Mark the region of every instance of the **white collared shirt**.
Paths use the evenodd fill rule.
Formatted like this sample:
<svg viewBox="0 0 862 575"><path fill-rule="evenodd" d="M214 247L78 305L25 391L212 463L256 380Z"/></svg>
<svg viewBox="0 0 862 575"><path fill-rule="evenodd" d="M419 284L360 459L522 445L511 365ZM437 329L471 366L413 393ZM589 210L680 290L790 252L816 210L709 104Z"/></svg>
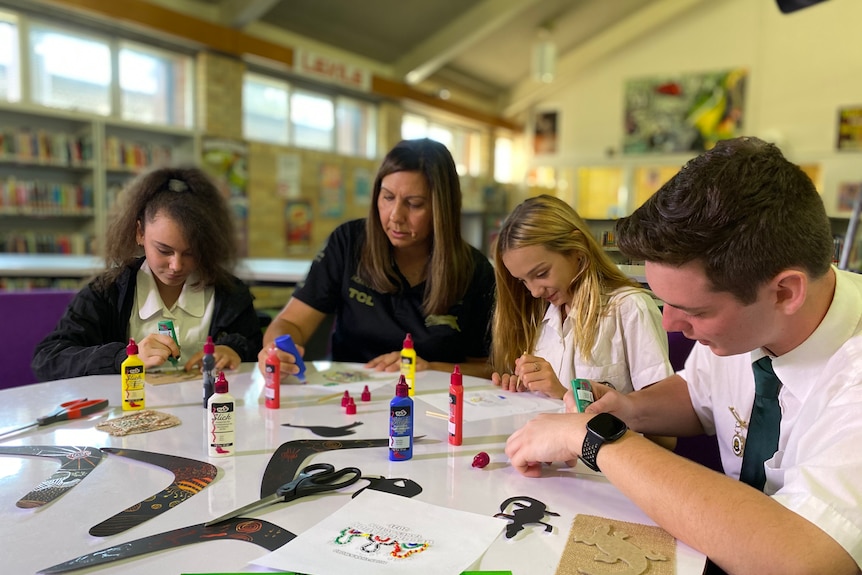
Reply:
<svg viewBox="0 0 862 575"><path fill-rule="evenodd" d="M158 333L158 322L170 319L173 323L181 351L181 363L203 349L213 316L215 299L213 287L192 286L196 279L194 275L188 278L177 301L171 308L167 309L158 291L156 283L148 264L145 260L138 272L135 298L129 322L129 332L128 336L140 341L149 334Z"/></svg>
<svg viewBox="0 0 862 575"><path fill-rule="evenodd" d="M827 314L812 335L796 349L772 360L773 369L783 384L778 397L782 411L778 452L766 464L766 483L764 491L782 504L820 527L838 542L862 565L862 454L862 276L836 270L835 294ZM760 350L728 357L715 356L706 346L696 344L680 375L687 381L692 404L706 431L717 435L723 467L727 475L738 479L743 458L734 454L731 444L734 434L739 431L731 407L747 425L754 400L754 378L751 364L765 354Z"/></svg>
<svg viewBox="0 0 862 575"><path fill-rule="evenodd" d="M572 379L580 378L611 383L617 390L623 393L642 388L672 375L673 370L668 359L668 345L666 333L661 325L661 314L649 293L624 286L610 294L607 314L600 318L598 335L592 350L592 361L588 362L582 357L573 335L572 311L563 322L560 308L552 304L548 306L533 354L549 362L563 385L568 388Z"/></svg>

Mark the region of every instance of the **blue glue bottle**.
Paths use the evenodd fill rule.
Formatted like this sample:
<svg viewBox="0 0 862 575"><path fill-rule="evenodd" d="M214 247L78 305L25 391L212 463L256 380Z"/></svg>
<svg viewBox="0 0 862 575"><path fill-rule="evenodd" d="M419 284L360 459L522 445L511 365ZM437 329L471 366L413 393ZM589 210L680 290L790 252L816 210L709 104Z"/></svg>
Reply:
<svg viewBox="0 0 862 575"><path fill-rule="evenodd" d="M209 399L214 393L215 372L214 343L211 336L207 336L207 339L203 349L204 353L202 360L203 386L203 407L207 409Z"/></svg>
<svg viewBox="0 0 862 575"><path fill-rule="evenodd" d="M306 380L305 374L306 370L306 367L292 338L289 334L285 334L276 338L274 342L277 348L291 354L295 357L295 362L299 369L299 372L294 376L304 383Z"/></svg>
<svg viewBox="0 0 862 575"><path fill-rule="evenodd" d="M402 373L396 386L396 393L390 404L389 449L389 460L394 461L404 461L412 458L413 440L413 399L409 397L409 389L405 378Z"/></svg>

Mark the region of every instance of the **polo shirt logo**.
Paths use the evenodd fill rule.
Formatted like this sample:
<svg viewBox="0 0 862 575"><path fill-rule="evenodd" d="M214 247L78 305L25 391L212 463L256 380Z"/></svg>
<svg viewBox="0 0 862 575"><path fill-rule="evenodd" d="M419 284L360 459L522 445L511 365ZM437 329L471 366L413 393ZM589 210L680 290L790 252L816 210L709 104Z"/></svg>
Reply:
<svg viewBox="0 0 862 575"><path fill-rule="evenodd" d="M372 296L366 293L360 291L354 288L348 288L349 294L349 298L355 300L360 303L364 304L370 307L374 307L374 304Z"/></svg>
<svg viewBox="0 0 862 575"><path fill-rule="evenodd" d="M428 315L425 320L425 326L428 327L442 325L449 326L454 330L459 332L461 331L458 323L457 317L453 315Z"/></svg>

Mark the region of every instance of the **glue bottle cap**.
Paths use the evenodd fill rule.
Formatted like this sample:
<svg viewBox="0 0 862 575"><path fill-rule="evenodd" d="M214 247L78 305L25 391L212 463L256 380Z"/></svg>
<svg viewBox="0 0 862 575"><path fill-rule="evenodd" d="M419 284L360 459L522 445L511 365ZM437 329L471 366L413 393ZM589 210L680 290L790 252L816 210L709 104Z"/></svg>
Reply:
<svg viewBox="0 0 862 575"><path fill-rule="evenodd" d="M229 389L228 382L226 379L223 371L220 371L214 385L215 393L228 393Z"/></svg>
<svg viewBox="0 0 862 575"><path fill-rule="evenodd" d="M450 377L450 384L458 386L462 385L462 375L460 369L460 365L456 364L452 373Z"/></svg>
<svg viewBox="0 0 862 575"><path fill-rule="evenodd" d="M348 402L346 406L346 414L351 415L355 415L357 412L357 407L353 398L351 397Z"/></svg>
<svg viewBox="0 0 862 575"><path fill-rule="evenodd" d="M137 345L134 339L130 337L126 350L127 355L137 355L139 350Z"/></svg>
<svg viewBox="0 0 862 575"><path fill-rule="evenodd" d="M409 388L405 378L403 374L399 375L399 380L396 386L396 397L408 397L409 393Z"/></svg>
<svg viewBox="0 0 862 575"><path fill-rule="evenodd" d="M363 391L361 393L361 401L365 402L370 401L371 401L371 394L367 384L366 386L365 384Z"/></svg>
<svg viewBox="0 0 862 575"><path fill-rule="evenodd" d="M408 349L412 349L413 347L413 342L412 337L410 333L407 333L403 343L403 348Z"/></svg>
<svg viewBox="0 0 862 575"><path fill-rule="evenodd" d="M207 336L207 338L206 342L204 346L204 353L207 354L213 354L215 350L214 347L214 343L212 339L212 336Z"/></svg>

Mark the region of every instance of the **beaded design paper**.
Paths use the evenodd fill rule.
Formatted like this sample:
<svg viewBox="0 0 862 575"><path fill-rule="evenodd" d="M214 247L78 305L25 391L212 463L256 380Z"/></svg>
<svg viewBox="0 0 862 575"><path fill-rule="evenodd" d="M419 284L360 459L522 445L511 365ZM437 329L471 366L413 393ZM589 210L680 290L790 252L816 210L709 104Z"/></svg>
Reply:
<svg viewBox="0 0 862 575"><path fill-rule="evenodd" d="M123 436L131 434L142 433L164 429L176 426L181 424L181 420L177 417L173 415L153 410L141 410L141 411L117 418L112 419L99 424L95 427L114 436Z"/></svg>
<svg viewBox="0 0 862 575"><path fill-rule="evenodd" d="M675 538L659 527L620 521L589 515L577 515L573 521L565 548L555 575L673 575L675 571Z"/></svg>

